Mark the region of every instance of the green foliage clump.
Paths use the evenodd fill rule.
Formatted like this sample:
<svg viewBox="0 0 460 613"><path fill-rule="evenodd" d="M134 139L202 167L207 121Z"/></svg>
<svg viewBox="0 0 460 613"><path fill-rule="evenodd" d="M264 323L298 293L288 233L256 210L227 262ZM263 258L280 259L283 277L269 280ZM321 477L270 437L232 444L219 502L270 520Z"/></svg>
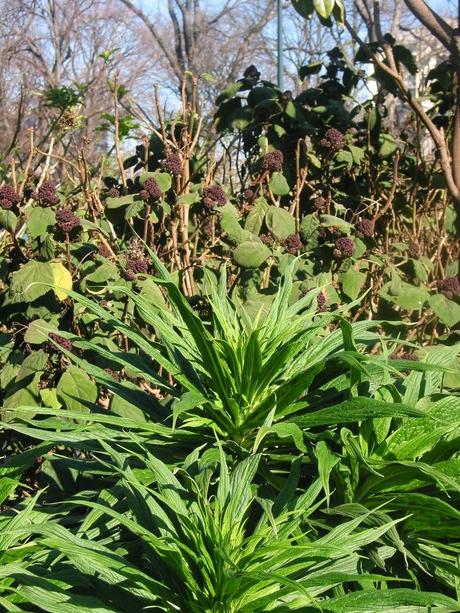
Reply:
<svg viewBox="0 0 460 613"><path fill-rule="evenodd" d="M299 76L307 85L295 96L262 79L255 65L218 97L214 123L221 141L213 150L198 112L189 100L173 118L159 118L159 127L123 161L119 142L138 128L132 115L106 114L99 129L115 133L116 170L89 166L83 152L50 171L52 155L13 169L0 190L0 401L2 461L0 467L0 605L7 611L172 611L221 613L271 611L458 611L460 407L458 244L455 239L455 219L436 160L426 163L414 138L389 131L381 98L353 102L352 91L366 77L334 48L326 61L302 67ZM47 104L69 119L85 91L77 86L46 91ZM306 17L316 12L324 23L344 18L341 1L299 2L294 5ZM440 93L445 68L429 76L434 97ZM411 57L395 44L395 58L411 72ZM109 84L116 103L127 91L117 82ZM368 61L360 48L355 62ZM219 146L227 153L216 162ZM315 88L306 82L316 74Z"/></svg>

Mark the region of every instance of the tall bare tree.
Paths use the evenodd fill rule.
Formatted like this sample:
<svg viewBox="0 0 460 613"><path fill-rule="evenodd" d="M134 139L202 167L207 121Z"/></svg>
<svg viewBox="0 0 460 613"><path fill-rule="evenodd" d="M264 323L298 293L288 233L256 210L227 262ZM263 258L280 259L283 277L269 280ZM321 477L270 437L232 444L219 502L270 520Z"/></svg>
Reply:
<svg viewBox="0 0 460 613"><path fill-rule="evenodd" d="M217 90L227 82L235 79L246 62L253 63L257 56L264 52L264 45L260 34L273 17L275 8L275 0L254 0L250 3L244 0L227 0L221 3L217 9L211 9L210 4L197 0L167 0L167 14L150 15L132 0L120 0L135 15L139 18L147 29L163 56L163 67L170 77L176 91L180 90L184 74L188 72L197 75L204 73L211 73L215 80L215 86Z"/></svg>
<svg viewBox="0 0 460 613"><path fill-rule="evenodd" d="M27 137L27 127L33 127L38 141L47 135L55 113L46 103L45 91L63 86L82 87L85 93L77 112L86 117L77 136L87 140L90 136L96 146L105 136L93 130L100 122L101 113L112 111L113 101L107 86L106 65L100 56L107 50L113 49L113 61L117 63L121 77L126 86L140 92L144 83L148 69L142 59L139 37L136 32L137 25L129 11L111 8L99 0L4 0L0 5L0 35L2 42L0 46L0 135L3 145L0 150L3 157L16 148L20 149ZM130 27L132 34L127 37Z"/></svg>

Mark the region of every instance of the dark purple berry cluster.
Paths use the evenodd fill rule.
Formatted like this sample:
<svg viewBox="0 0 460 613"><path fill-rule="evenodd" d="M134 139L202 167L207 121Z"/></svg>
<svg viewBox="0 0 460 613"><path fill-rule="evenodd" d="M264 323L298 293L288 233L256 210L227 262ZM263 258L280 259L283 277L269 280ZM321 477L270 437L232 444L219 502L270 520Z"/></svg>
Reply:
<svg viewBox="0 0 460 613"><path fill-rule="evenodd" d="M48 336L54 343L49 343L48 342L47 349L52 352L56 352L60 349L54 344L55 342L60 347L67 351L72 351L73 346L72 341L61 336L55 333L49 332Z"/></svg>
<svg viewBox="0 0 460 613"><path fill-rule="evenodd" d="M413 241L411 241L408 246L408 250L407 252L409 257L414 259L418 259L420 255L420 246L417 242Z"/></svg>
<svg viewBox="0 0 460 613"><path fill-rule="evenodd" d="M105 258L110 258L112 255L112 253L105 243L100 243L98 250L99 255L100 255Z"/></svg>
<svg viewBox="0 0 460 613"><path fill-rule="evenodd" d="M288 236L285 240L283 244L285 248L288 253L295 254L304 247L299 234L295 233Z"/></svg>
<svg viewBox="0 0 460 613"><path fill-rule="evenodd" d="M164 161L163 159L162 165L163 169L168 172L174 176L178 176L182 174L183 170L182 165L182 161L180 155L176 153L171 153L173 154L168 155Z"/></svg>
<svg viewBox="0 0 460 613"><path fill-rule="evenodd" d="M260 239L262 243L268 246L272 246L274 242L274 240L272 236L268 234L264 234L264 233L259 235L259 239Z"/></svg>
<svg viewBox="0 0 460 613"><path fill-rule="evenodd" d="M284 158L283 153L279 150L275 150L267 153L264 157L263 161L263 165L264 169L270 172L281 172L283 167Z"/></svg>
<svg viewBox="0 0 460 613"><path fill-rule="evenodd" d="M56 211L56 223L58 228L65 233L69 233L77 227L81 225L81 221L79 217L76 216L70 208L64 208Z"/></svg>
<svg viewBox="0 0 460 613"><path fill-rule="evenodd" d="M215 206L223 206L226 202L226 196L224 191L221 187L217 185L207 187L203 188L203 203L205 207L208 211L212 211Z"/></svg>
<svg viewBox="0 0 460 613"><path fill-rule="evenodd" d="M343 133L335 128L331 128L327 130L323 139L321 139L320 143L323 148L328 149L332 151L337 151L341 150L344 146L345 142Z"/></svg>
<svg viewBox="0 0 460 613"><path fill-rule="evenodd" d="M325 312L327 309L327 297L321 290L317 297L317 312Z"/></svg>
<svg viewBox="0 0 460 613"><path fill-rule="evenodd" d="M356 232L360 235L366 237L372 237L374 234L374 226L373 221L367 218L362 218L364 219L359 220L355 225Z"/></svg>
<svg viewBox="0 0 460 613"><path fill-rule="evenodd" d="M402 353L398 355L398 353L394 353L390 355L390 359L396 360L400 359L402 360L419 361L419 359L417 355L413 353L407 352L402 352Z"/></svg>
<svg viewBox="0 0 460 613"><path fill-rule="evenodd" d="M112 187L108 190L107 195L107 196L112 198L116 198L120 196L120 192L118 188L116 187Z"/></svg>
<svg viewBox="0 0 460 613"><path fill-rule="evenodd" d="M252 201L254 198L254 190L250 188L248 188L244 190L243 195L243 199L247 201Z"/></svg>
<svg viewBox="0 0 460 613"><path fill-rule="evenodd" d="M7 210L12 208L20 202L21 198L12 186L8 185L3 185L5 186L0 187L0 208Z"/></svg>
<svg viewBox="0 0 460 613"><path fill-rule="evenodd" d="M51 181L45 181L40 187L31 194L32 198L37 201L41 204L47 206L51 205L55 205L59 203L59 198L56 192L55 184Z"/></svg>
<svg viewBox="0 0 460 613"><path fill-rule="evenodd" d="M160 199L162 195L161 189L160 189L156 181L153 177L146 180L143 184L140 194L141 199L146 201L151 199L156 200Z"/></svg>
<svg viewBox="0 0 460 613"><path fill-rule="evenodd" d="M460 279L457 275L452 277L446 278L438 281L437 284L438 289L449 299L453 299L455 297L460 297Z"/></svg>
<svg viewBox="0 0 460 613"><path fill-rule="evenodd" d="M337 257L342 258L352 257L355 252L355 245L352 239L345 237L341 237L335 241L335 251L334 253Z"/></svg>
<svg viewBox="0 0 460 613"><path fill-rule="evenodd" d="M148 274L150 270L150 262L147 258L139 256L134 256L132 257L127 257L126 261L126 265L125 272L127 280L133 281L137 274Z"/></svg>

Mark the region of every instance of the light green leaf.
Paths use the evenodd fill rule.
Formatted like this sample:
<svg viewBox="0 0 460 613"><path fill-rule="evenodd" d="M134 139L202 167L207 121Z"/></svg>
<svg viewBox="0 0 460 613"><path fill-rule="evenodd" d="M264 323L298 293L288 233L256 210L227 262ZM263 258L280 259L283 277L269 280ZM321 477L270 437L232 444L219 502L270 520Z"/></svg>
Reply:
<svg viewBox="0 0 460 613"><path fill-rule="evenodd" d="M276 195L282 196L288 194L290 190L289 184L284 176L281 172L273 172L270 178L269 183L269 187L272 192Z"/></svg>
<svg viewBox="0 0 460 613"><path fill-rule="evenodd" d="M266 214L265 220L268 228L275 237L280 240L285 240L290 235L295 234L295 219L287 210L274 206L270 206Z"/></svg>
<svg viewBox="0 0 460 613"><path fill-rule="evenodd" d="M68 297L68 290L72 290L72 278L71 274L63 264L62 262L56 261L52 261L47 263L51 270L53 282L53 290L58 300L63 301Z"/></svg>
<svg viewBox="0 0 460 613"><path fill-rule="evenodd" d="M237 246L233 254L234 259L237 264L244 268L258 268L271 254L270 250L265 244L249 241L245 241Z"/></svg>
<svg viewBox="0 0 460 613"><path fill-rule="evenodd" d="M31 322L28 327L26 331L24 336L24 340L28 343L33 344L41 344L47 341L49 332L54 332L57 330L56 326L42 319L36 319Z"/></svg>
<svg viewBox="0 0 460 613"><path fill-rule="evenodd" d="M134 195L125 195L127 196L116 197L112 198L112 197L106 199L106 208L111 209L116 209L122 207L127 206L133 203L134 199Z"/></svg>
<svg viewBox="0 0 460 613"><path fill-rule="evenodd" d="M329 507L330 491L329 482L330 474L334 466L339 462L339 458L330 451L325 441L319 441L316 446L314 452L318 462L318 471L324 491L326 495L327 504Z"/></svg>
<svg viewBox="0 0 460 613"><path fill-rule="evenodd" d="M398 145L394 138L391 134L386 133L382 133L379 137L379 155L382 157L387 157L391 155L398 149Z"/></svg>
<svg viewBox="0 0 460 613"><path fill-rule="evenodd" d="M43 235L47 232L48 227L55 224L56 218L52 208L35 206L27 216L26 221L28 232L33 240L34 239Z"/></svg>
<svg viewBox="0 0 460 613"><path fill-rule="evenodd" d="M53 284L54 281L52 268L46 263L40 262L35 260L31 260L23 266L17 271L13 272L10 288L11 293L15 302L32 302L45 294L52 289L48 286Z"/></svg>
<svg viewBox="0 0 460 613"><path fill-rule="evenodd" d="M336 216L326 214L322 214L320 217L321 224L325 227L336 227L344 233L349 234L351 233L352 225L344 220Z"/></svg>
<svg viewBox="0 0 460 613"><path fill-rule="evenodd" d="M15 213L10 210L0 209L0 226L11 232L15 229L16 225L17 225L18 219Z"/></svg>
<svg viewBox="0 0 460 613"><path fill-rule="evenodd" d="M250 232L255 235L258 235L262 226L265 215L269 207L264 197L259 197L254 203L252 208L246 218L244 226L244 229Z"/></svg>
<svg viewBox="0 0 460 613"><path fill-rule="evenodd" d="M48 360L48 355L42 350L33 352L26 357L21 365L11 390L4 400L4 407L7 409L20 409L21 406L38 406L40 402L38 383L46 367ZM10 411L2 410L3 419L8 421L15 417L19 419L23 418L24 414L19 410ZM33 413L26 416L33 417Z"/></svg>
<svg viewBox="0 0 460 613"><path fill-rule="evenodd" d="M316 11L321 18L327 19L331 14L333 10L335 4L335 0L313 0L313 4Z"/></svg>
<svg viewBox="0 0 460 613"><path fill-rule="evenodd" d="M72 411L79 411L88 412L89 408L85 403L92 404L96 402L98 394L96 385L91 380L85 372L76 366L70 365L61 377L58 383L56 391L58 400L68 409Z"/></svg>
<svg viewBox="0 0 460 613"><path fill-rule="evenodd" d="M342 289L345 294L346 295L353 300L354 300L359 296L360 292L366 281L367 275L357 270L353 267L351 267L341 276Z"/></svg>
<svg viewBox="0 0 460 613"><path fill-rule="evenodd" d="M455 326L460 320L460 305L459 305L442 294L435 294L430 296L428 300L429 305L442 322L448 326L451 327Z"/></svg>

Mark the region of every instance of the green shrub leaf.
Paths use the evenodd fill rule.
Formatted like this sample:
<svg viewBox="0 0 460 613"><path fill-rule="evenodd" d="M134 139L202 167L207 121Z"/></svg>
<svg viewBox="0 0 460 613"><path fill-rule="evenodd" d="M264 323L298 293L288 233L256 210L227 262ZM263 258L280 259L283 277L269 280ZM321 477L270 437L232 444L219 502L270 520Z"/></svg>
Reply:
<svg viewBox="0 0 460 613"><path fill-rule="evenodd" d="M289 184L284 176L281 172L273 172L270 178L269 183L269 187L272 192L276 195L282 196L288 194L290 190Z"/></svg>
<svg viewBox="0 0 460 613"><path fill-rule="evenodd" d="M259 242L245 241L237 246L233 254L234 259L237 264L244 268L258 268L271 254L270 249L265 245Z"/></svg>
<svg viewBox="0 0 460 613"><path fill-rule="evenodd" d="M274 206L270 206L266 214L265 220L268 228L275 237L280 240L284 240L290 235L295 233L295 219L287 210Z"/></svg>

